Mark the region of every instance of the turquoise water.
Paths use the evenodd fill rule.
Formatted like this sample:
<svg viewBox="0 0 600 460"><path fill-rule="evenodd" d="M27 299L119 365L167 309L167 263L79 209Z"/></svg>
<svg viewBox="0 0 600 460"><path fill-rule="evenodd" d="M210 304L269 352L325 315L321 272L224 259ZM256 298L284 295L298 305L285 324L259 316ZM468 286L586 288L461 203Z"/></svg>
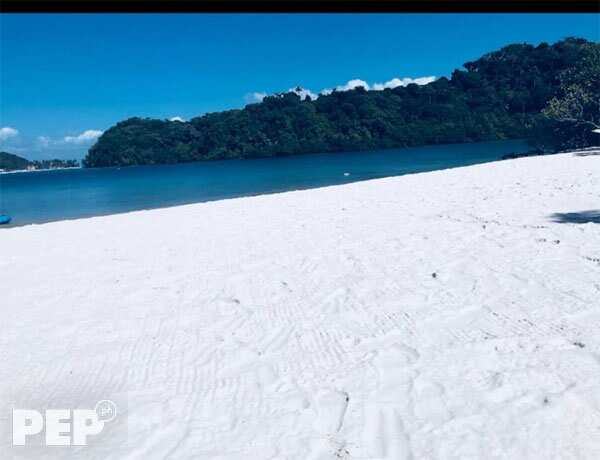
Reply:
<svg viewBox="0 0 600 460"><path fill-rule="evenodd" d="M44 171L0 175L0 213L12 216L12 226L110 214L228 198L340 184L369 179L462 166L498 160L503 154L528 150L523 141L503 141L483 143L443 145L378 151L320 154L248 160L235 160L121 168L83 169Z"/></svg>

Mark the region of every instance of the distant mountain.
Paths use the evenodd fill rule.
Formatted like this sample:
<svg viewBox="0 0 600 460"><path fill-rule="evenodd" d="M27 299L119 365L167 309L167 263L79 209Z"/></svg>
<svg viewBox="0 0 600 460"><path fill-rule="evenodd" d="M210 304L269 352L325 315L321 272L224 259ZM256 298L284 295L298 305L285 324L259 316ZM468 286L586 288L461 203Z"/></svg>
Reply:
<svg viewBox="0 0 600 460"><path fill-rule="evenodd" d="M10 153L2 151L0 154L0 170L10 171L27 169L29 165L29 161L26 159Z"/></svg>
<svg viewBox="0 0 600 460"><path fill-rule="evenodd" d="M204 160L279 156L306 153L378 149L435 144L535 137L538 145L546 149L590 145L595 135L589 127L600 123L598 106L600 45L581 39L569 38L550 45L512 44L464 65L464 69L454 71L450 79L444 77L421 87L415 84L381 91L367 91L362 88L323 95L314 100L301 98L292 92L266 97L261 103L249 105L242 109L209 114L184 122L131 117L108 129L89 150L84 162L88 167L168 163Z"/></svg>
<svg viewBox="0 0 600 460"><path fill-rule="evenodd" d="M17 155L6 152L0 152L0 170L8 171L23 170L36 170L55 169L80 167L79 160L62 160L58 159L46 160L38 160L30 161Z"/></svg>

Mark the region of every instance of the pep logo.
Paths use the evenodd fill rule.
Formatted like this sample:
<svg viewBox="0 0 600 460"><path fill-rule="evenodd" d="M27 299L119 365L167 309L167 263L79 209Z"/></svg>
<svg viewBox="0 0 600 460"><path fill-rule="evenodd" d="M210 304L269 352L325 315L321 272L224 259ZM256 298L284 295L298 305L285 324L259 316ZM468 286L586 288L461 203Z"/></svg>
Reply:
<svg viewBox="0 0 600 460"><path fill-rule="evenodd" d="M100 434L107 423L115 419L117 412L117 406L111 400L102 400L97 403L94 409L49 409L42 412L29 409L16 409L12 410L13 446L25 446L30 438L44 433L44 438L46 446L87 446L88 437Z"/></svg>

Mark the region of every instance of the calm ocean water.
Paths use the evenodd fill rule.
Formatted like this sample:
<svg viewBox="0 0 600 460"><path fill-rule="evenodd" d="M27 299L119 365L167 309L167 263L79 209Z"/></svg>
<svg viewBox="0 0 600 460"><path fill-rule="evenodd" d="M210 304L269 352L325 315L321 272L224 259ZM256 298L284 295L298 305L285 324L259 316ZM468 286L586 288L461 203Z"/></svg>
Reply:
<svg viewBox="0 0 600 460"><path fill-rule="evenodd" d="M528 150L523 141L502 141L483 143L444 145L378 151L319 154L251 160L235 160L168 165L115 168L63 170L7 174L0 175L0 212L12 216L12 226L110 214L228 198L346 183L369 179L442 169L494 161L509 152Z"/></svg>

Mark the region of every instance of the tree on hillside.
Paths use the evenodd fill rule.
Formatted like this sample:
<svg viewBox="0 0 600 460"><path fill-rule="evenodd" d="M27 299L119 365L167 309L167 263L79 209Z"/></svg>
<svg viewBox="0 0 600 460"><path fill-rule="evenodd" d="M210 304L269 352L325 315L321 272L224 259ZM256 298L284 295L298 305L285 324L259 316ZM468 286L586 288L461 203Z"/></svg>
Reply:
<svg viewBox="0 0 600 460"><path fill-rule="evenodd" d="M560 94L550 99L547 105L542 112L545 118L541 128L550 131L542 138L552 143L554 148L572 148L583 147L593 144L595 131L600 129L600 46L594 43L584 44L583 56L576 66L567 70L561 75Z"/></svg>
<svg viewBox="0 0 600 460"><path fill-rule="evenodd" d="M539 45L515 44L487 54L453 72L451 78L441 78L422 86L414 84L376 91L360 87L346 91L336 91L313 99L299 96L303 89L264 97L261 103L250 104L243 108L195 117L187 122L134 118L123 121L107 130L89 150L84 165L89 167L171 163L204 160L267 157L318 152L330 152L405 147L431 144L531 138L538 130L545 149L550 150L591 145L596 141L592 126L598 125L599 65L599 44L571 37L551 45L543 43Z"/></svg>

